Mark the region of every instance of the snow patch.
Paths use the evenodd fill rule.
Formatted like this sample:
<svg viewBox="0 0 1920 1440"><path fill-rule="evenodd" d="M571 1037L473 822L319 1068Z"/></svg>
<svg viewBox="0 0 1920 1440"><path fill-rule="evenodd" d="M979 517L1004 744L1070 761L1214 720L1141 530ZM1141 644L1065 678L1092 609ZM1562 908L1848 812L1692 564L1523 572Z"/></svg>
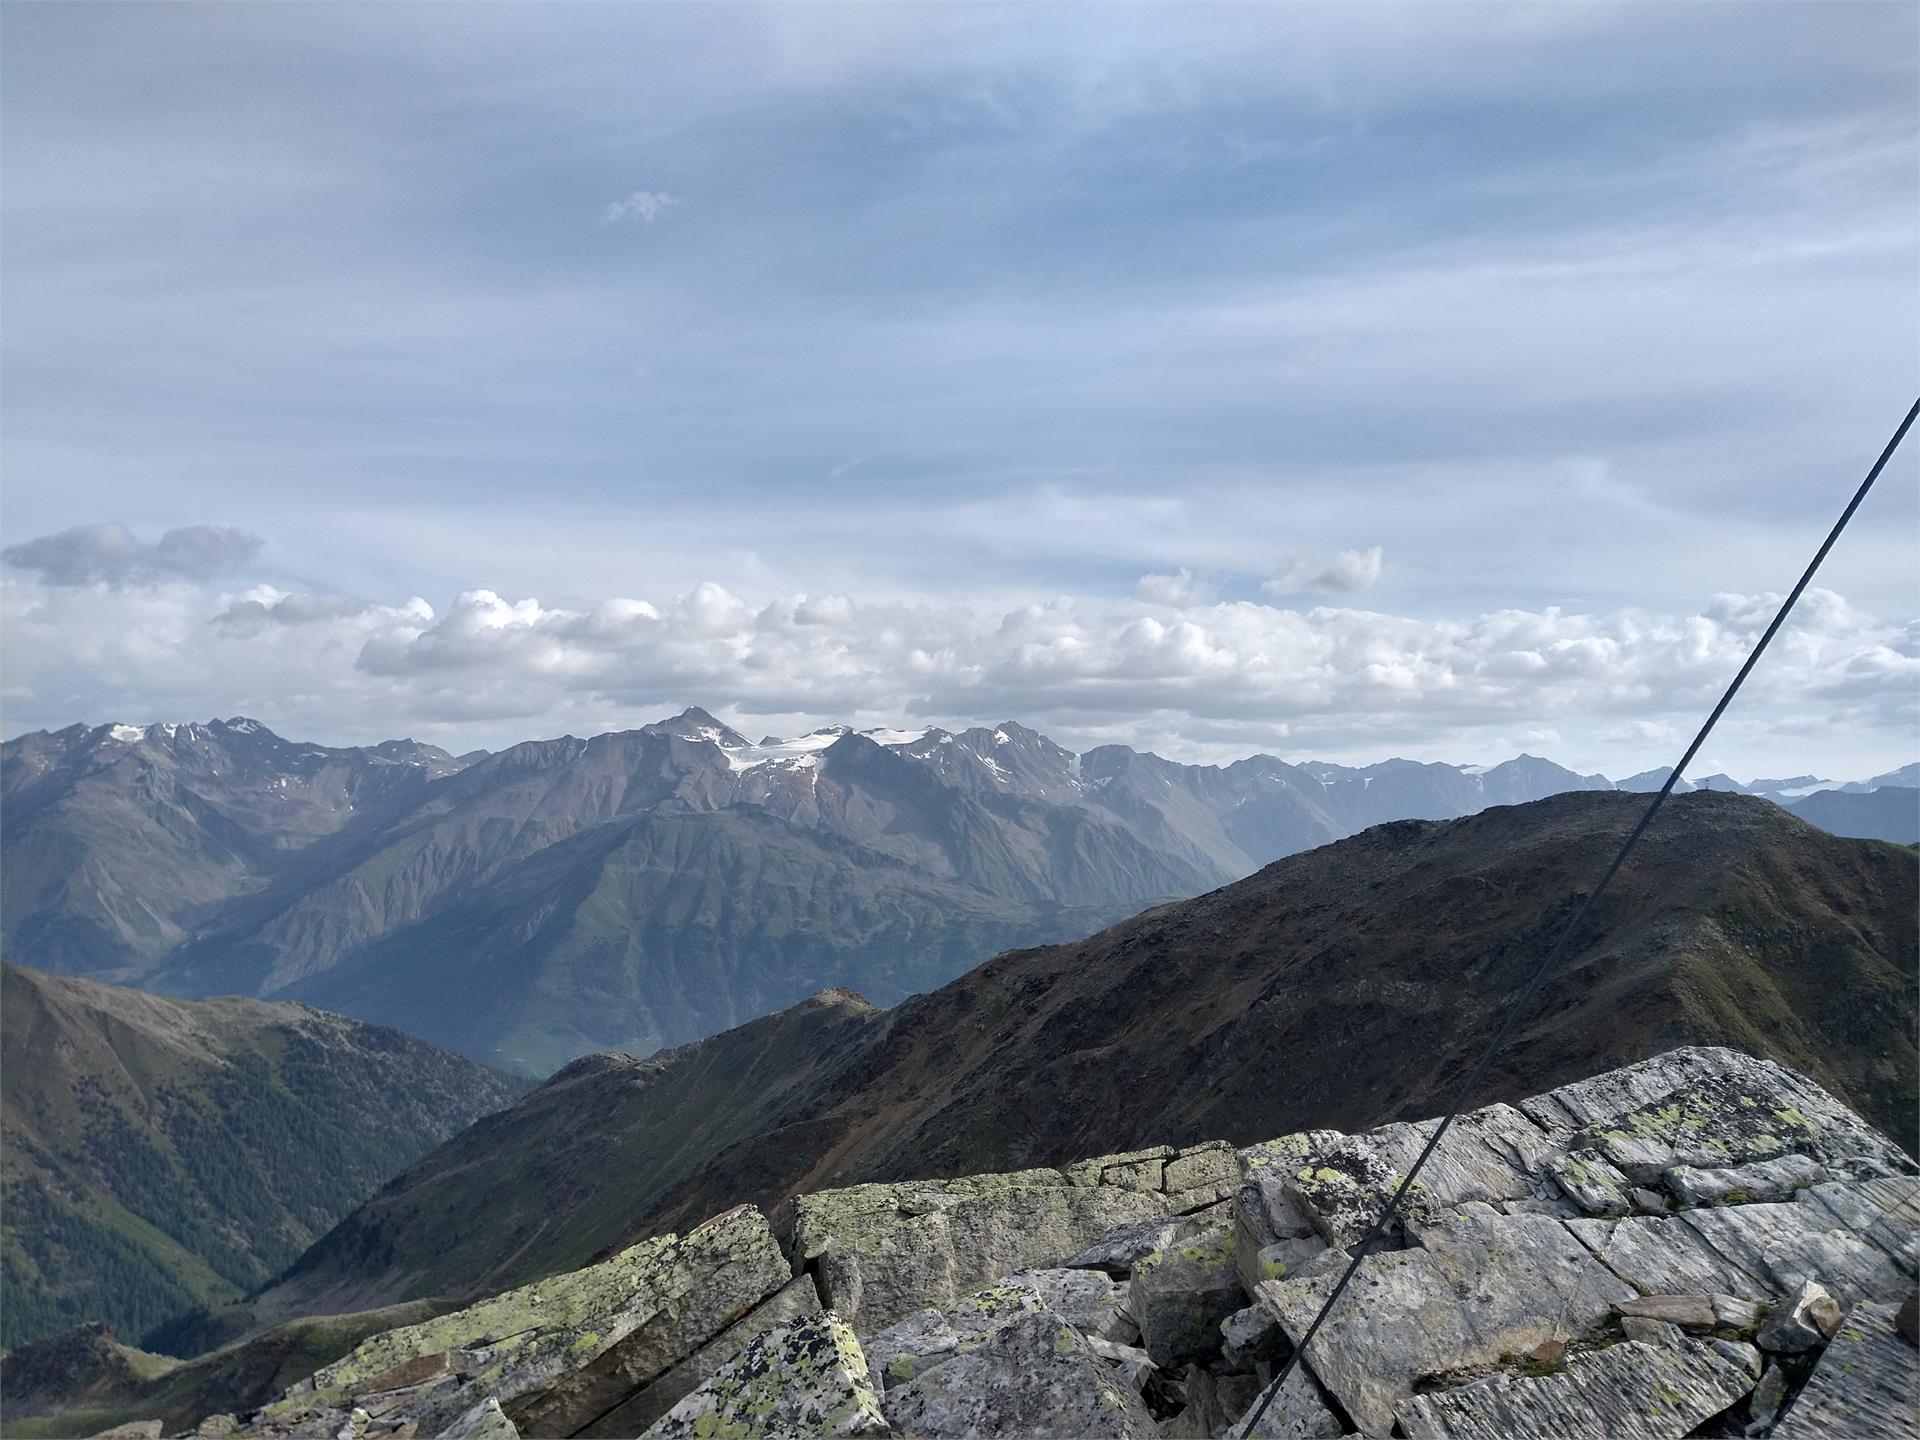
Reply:
<svg viewBox="0 0 1920 1440"><path fill-rule="evenodd" d="M931 727L923 727L917 730L906 730L881 727L859 732L864 736L883 746L891 748L913 744L925 738Z"/></svg>

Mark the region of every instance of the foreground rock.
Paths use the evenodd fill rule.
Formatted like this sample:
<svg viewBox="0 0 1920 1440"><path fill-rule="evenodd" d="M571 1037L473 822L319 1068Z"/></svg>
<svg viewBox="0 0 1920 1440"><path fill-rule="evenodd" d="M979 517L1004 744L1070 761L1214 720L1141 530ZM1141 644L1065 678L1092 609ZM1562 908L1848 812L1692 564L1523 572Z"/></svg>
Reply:
<svg viewBox="0 0 1920 1440"><path fill-rule="evenodd" d="M869 1377L866 1359L849 1326L836 1315L822 1314L760 1334L645 1433L649 1440L706 1440L710 1437L886 1435L890 1432Z"/></svg>
<svg viewBox="0 0 1920 1440"><path fill-rule="evenodd" d="M1149 1225L1216 1204L1240 1181L1235 1153L1225 1145L1211 1144L1180 1151L1169 1147L1081 1161L1072 1166L942 1180L863 1185L802 1196L795 1200L795 1248L819 1275L823 1301L866 1334L922 1309L947 1307L969 1291L1024 1267L1056 1265L1124 1225Z"/></svg>
<svg viewBox="0 0 1920 1440"><path fill-rule="evenodd" d="M1569 1440L1636 1440L1685 1435L1747 1394L1760 1376L1760 1357L1750 1346L1694 1340L1670 1325L1658 1325L1656 1336L1646 1341L1632 1340L1568 1356L1560 1372L1531 1378L1503 1373L1438 1394L1416 1397L1403 1408L1398 1424L1408 1440L1510 1440L1517 1436L1554 1436Z"/></svg>
<svg viewBox="0 0 1920 1440"><path fill-rule="evenodd" d="M694 1357L705 1353L715 1366L728 1357L709 1353L706 1345L788 1285L792 1275L762 1215L745 1207L718 1217L687 1235L648 1240L599 1265L543 1281L431 1321L378 1335L294 1387L261 1414L257 1433L323 1428L359 1409L380 1429L433 1435L451 1426L491 1399L521 1433L540 1436L580 1434Z"/></svg>
<svg viewBox="0 0 1920 1440"><path fill-rule="evenodd" d="M1009 1323L969 1350L957 1354L886 1396L886 1416L900 1431L929 1440L985 1435L1080 1437L1110 1437L1114 1440L1152 1440L1157 1434L1152 1415L1080 1332L1054 1311L1038 1310Z"/></svg>
<svg viewBox="0 0 1920 1440"><path fill-rule="evenodd" d="M1910 1159L1805 1080L1732 1051L1687 1049L1524 1102L1475 1111L1444 1139L1384 1248L1370 1254L1273 1404L1253 1423L1251 1408L1302 1339L1374 1213L1433 1131L1421 1123L1350 1135L1317 1129L1233 1151L1222 1145L1129 1152L1059 1169L831 1191L801 1199L792 1253L783 1255L757 1210L732 1210L684 1235L650 1239L598 1265L371 1337L237 1426L204 1430L259 1440L507 1440L516 1435L778 1440L837 1435L1258 1437L1303 1440L1351 1431L1412 1437L1782 1435L1911 1433L1915 1343L1898 1316L1915 1289L1920 1180Z"/></svg>

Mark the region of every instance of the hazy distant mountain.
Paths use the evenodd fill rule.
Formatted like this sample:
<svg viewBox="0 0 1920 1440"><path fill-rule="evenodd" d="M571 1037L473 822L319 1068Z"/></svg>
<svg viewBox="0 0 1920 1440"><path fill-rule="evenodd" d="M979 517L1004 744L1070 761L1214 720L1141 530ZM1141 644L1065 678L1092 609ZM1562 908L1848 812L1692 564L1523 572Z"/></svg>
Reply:
<svg viewBox="0 0 1920 1440"><path fill-rule="evenodd" d="M1394 760L1358 767L1257 756L1225 766L1184 765L1117 745L1077 755L1022 725L855 733L844 727L755 742L698 708L635 730L459 757L406 740L346 750L289 742L245 718L192 725L105 726L23 736L0 749L5 807L3 943L18 961L185 996L225 992L297 999L399 1027L490 1062L542 1074L578 1054L615 1045L641 1053L723 1030L831 985L849 985L884 1005L936 986L1000 949L1070 939L1152 904L1226 884L1271 861L1397 818L1445 819L1610 782L1525 755L1489 768Z"/></svg>
<svg viewBox="0 0 1920 1440"><path fill-rule="evenodd" d="M1838 835L1887 840L1898 844L1920 844L1920 787L1889 785L1866 792L1825 790L1788 803L1793 813Z"/></svg>
<svg viewBox="0 0 1920 1440"><path fill-rule="evenodd" d="M296 1006L235 999L181 1002L7 965L0 966L5 1230L0 1248L6 1303L0 1310L4 1346L100 1319L135 1337L184 1309L235 1297L264 1283L392 1174L451 1134L515 1098L523 1084L399 1033Z"/></svg>
<svg viewBox="0 0 1920 1440"><path fill-rule="evenodd" d="M1156 909L1075 944L1005 953L936 991L884 1012L841 990L646 1061L608 1054L576 1061L510 1110L484 1120L408 1170L309 1251L254 1307L256 1324L335 1305L491 1291L573 1266L650 1231L687 1227L729 1206L862 1181L1026 1168L1138 1147L1220 1137L1244 1143L1318 1123L1349 1128L1435 1113L1482 1047L1505 1005L1641 810L1633 796L1580 793L1445 823L1397 823L1285 860L1207 896ZM1679 798L1649 833L1504 1052L1480 1100L1507 1099L1684 1044L1732 1044L1795 1066L1910 1143L1914 1132L1915 910L1920 870L1909 850L1825 835L1759 798L1703 794Z"/></svg>

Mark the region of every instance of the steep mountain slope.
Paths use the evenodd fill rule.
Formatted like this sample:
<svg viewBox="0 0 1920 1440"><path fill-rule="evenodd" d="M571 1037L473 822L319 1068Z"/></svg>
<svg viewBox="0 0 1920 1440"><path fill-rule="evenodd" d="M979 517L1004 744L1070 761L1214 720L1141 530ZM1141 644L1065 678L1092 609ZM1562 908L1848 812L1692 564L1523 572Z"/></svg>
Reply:
<svg viewBox="0 0 1920 1440"><path fill-rule="evenodd" d="M1920 788L1889 785L1867 792L1825 790L1791 802L1788 807L1798 816L1834 834L1859 838L1876 838L1900 844L1920 844Z"/></svg>
<svg viewBox="0 0 1920 1440"><path fill-rule="evenodd" d="M664 814L598 826L538 852L477 893L417 923L396 929L334 966L281 992L309 1003L408 1028L423 1038L523 1073L544 1074L582 1054L610 1045L644 1055L676 1041L723 1030L853 976L888 1000L933 988L986 954L1017 944L1079 937L1133 908L1125 903L1089 910L1011 902L744 806L703 814Z"/></svg>
<svg viewBox="0 0 1920 1440"><path fill-rule="evenodd" d="M10 966L0 966L0 1121L4 1134L4 1344L8 1346L85 1321L103 1320L135 1336L185 1308L234 1296L267 1280L392 1174L474 1119L509 1103L524 1087L508 1078L404 1035L300 1007L234 999L181 1002Z"/></svg>
<svg viewBox="0 0 1920 1440"><path fill-rule="evenodd" d="M433 780L455 773L464 764L440 749L404 740L367 748L331 749L285 741L251 720L238 718L205 724L75 727L23 736L0 747L0 790L6 812L5 867L0 876L8 954L43 968L110 979L142 976L222 905L257 888L270 874L302 874L318 855L367 833L417 800Z"/></svg>
<svg viewBox="0 0 1920 1440"><path fill-rule="evenodd" d="M1234 886L1149 912L1078 943L1004 954L937 991L883 1012L836 993L643 1063L607 1056L576 1062L512 1110L475 1127L408 1171L313 1247L257 1307L260 1321L426 1295L495 1289L582 1261L645 1232L689 1225L737 1201L772 1206L800 1190L867 1180L1018 1169L1146 1144L1270 1137L1310 1123L1350 1128L1435 1111L1476 1056L1520 979L1553 939L1643 805L1629 794L1570 794L1446 823L1398 822L1277 863ZM1897 1137L1915 1134L1918 861L1899 847L1827 836L1760 798L1703 793L1675 799L1602 901L1496 1069L1481 1099L1511 1098L1684 1043L1731 1043L1812 1074Z"/></svg>
<svg viewBox="0 0 1920 1440"><path fill-rule="evenodd" d="M0 791L6 807L0 940L19 962L182 996L233 993L300 1000L401 1027L485 1061L536 1074L608 1045L646 1051L708 1035L833 985L852 985L883 1005L936 986L1002 948L1070 939L1149 905L1230 882L1273 860L1396 818L1443 819L1609 783L1528 755L1488 768L1392 760L1361 768L1258 756L1225 767L1181 765L1115 745L1077 755L1014 722L959 731L823 731L756 742L696 708L639 730L520 744L497 754L456 757L406 740L344 751L284 741L249 719L27 735L0 748Z"/></svg>

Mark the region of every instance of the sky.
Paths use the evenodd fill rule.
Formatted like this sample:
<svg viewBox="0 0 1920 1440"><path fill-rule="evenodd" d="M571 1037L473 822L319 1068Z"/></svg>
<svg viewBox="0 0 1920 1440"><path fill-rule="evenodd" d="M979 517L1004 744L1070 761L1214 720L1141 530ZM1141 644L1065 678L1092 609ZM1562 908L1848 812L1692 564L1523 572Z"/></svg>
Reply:
<svg viewBox="0 0 1920 1440"><path fill-rule="evenodd" d="M0 722L8 736L43 727L250 715L295 738L347 744L407 734L460 750L629 727L698 703L756 737L819 726L1024 721L1075 747L1125 742L1181 758L1494 761L1523 750L1619 777L1675 758L1913 398L1920 375L1920 10L1906 3L1533 5L103 5L9 6L1 73ZM1863 777L1920 757L1920 441L1897 458L1694 770Z"/></svg>

